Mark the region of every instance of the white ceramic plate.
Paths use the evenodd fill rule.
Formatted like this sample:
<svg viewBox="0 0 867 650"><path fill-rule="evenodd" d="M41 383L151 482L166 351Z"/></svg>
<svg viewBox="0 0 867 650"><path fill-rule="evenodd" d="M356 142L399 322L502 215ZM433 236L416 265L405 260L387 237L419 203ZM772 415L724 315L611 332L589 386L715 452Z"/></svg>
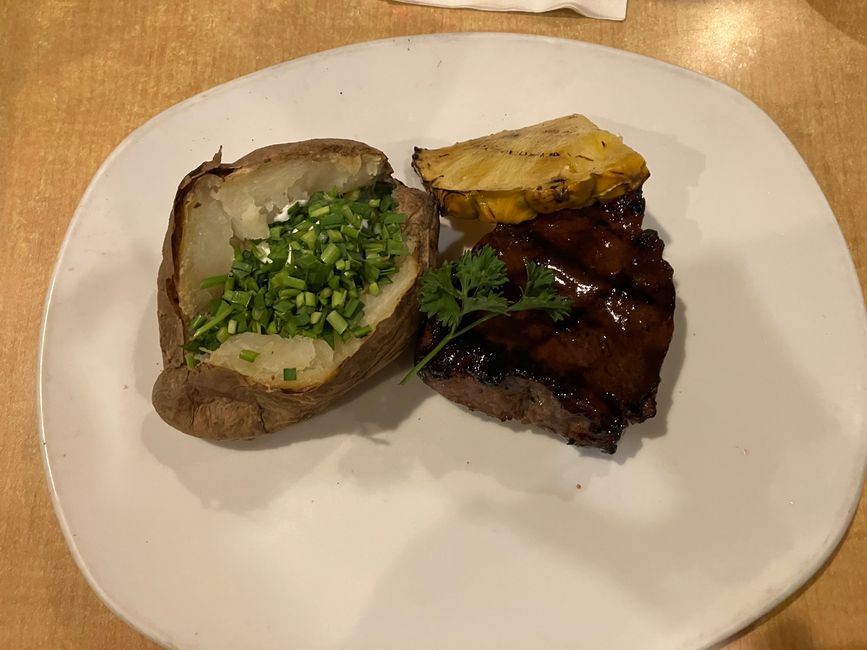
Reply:
<svg viewBox="0 0 867 650"><path fill-rule="evenodd" d="M165 645L187 648L693 648L717 642L752 621L803 583L829 556L854 512L865 468L865 321L863 304L850 258L829 206L795 149L766 115L740 94L716 82L654 60L578 42L511 35L470 34L404 38L349 47L282 64L208 91L154 118L123 142L100 169L81 202L60 255L47 305L41 346L40 413L46 465L59 519L78 565L101 598L130 624ZM582 451L521 427L504 425L447 402L420 383L396 386L408 360L395 364L321 417L250 444L217 445L182 435L163 424L150 405L150 391L160 366L155 313L155 277L169 209L179 178L222 146L227 161L265 144L327 135L360 139L385 150L400 177L418 185L409 165L413 145L433 146L578 111L620 134L650 162L647 224L661 231L678 289L675 336L663 368L657 418L627 430L616 457ZM446 229L441 244L452 246L458 235Z"/></svg>

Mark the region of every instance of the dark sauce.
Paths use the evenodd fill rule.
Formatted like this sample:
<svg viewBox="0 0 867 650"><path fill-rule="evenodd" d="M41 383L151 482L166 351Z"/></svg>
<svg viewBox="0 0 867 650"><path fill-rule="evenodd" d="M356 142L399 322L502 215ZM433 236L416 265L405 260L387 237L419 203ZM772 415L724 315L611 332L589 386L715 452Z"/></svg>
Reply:
<svg viewBox="0 0 867 650"><path fill-rule="evenodd" d="M546 314L533 311L495 318L449 344L422 372L423 377L442 379L465 373L486 384L495 385L512 375L543 383L568 411L588 417L595 429L619 434L627 423L654 416L654 400L660 369L672 336L675 298L672 267L662 258L664 244L655 231L641 229L645 201L638 191L612 201L577 210L565 210L516 225L499 225L477 243L476 248L489 244L506 264L510 281L504 292L515 298L526 281L525 262L531 260L552 270L558 291L572 300L571 315L555 324ZM444 334L437 325L429 322L419 344L420 357Z"/></svg>

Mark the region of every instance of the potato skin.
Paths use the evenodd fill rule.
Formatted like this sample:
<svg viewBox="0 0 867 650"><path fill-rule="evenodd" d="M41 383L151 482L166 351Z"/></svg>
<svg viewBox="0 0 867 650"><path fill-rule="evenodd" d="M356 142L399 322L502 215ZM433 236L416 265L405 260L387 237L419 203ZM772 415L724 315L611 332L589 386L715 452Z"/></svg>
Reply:
<svg viewBox="0 0 867 650"><path fill-rule="evenodd" d="M392 315L380 323L356 353L345 360L326 383L300 391L270 388L255 382L232 370L203 363L192 369L187 368L181 346L185 341L185 328L179 305L176 285L178 244L183 227L182 202L195 181L205 174L227 175L235 170L260 164L269 159L308 157L324 151L352 155L362 152L384 155L365 144L353 141L328 139L273 145L253 152L231 164L220 164L220 153L185 177L179 185L164 241L162 262L158 272L157 309L163 369L153 388L152 401L157 412L166 423L187 434L213 440L249 439L265 433L274 432L323 410L336 399L392 361L404 349L413 343L420 321L418 303L419 281L403 296ZM387 176L381 180L392 183L398 210L409 215L403 227L404 237L417 241L414 251L420 274L437 263L439 221L431 197L424 192L407 187ZM386 174L392 172L386 162Z"/></svg>

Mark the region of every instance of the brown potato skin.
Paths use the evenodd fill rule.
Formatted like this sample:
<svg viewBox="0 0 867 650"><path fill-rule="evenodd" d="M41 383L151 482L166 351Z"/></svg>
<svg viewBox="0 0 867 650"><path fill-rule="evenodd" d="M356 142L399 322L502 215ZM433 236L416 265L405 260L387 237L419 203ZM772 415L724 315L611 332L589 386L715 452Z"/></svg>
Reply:
<svg viewBox="0 0 867 650"><path fill-rule="evenodd" d="M230 164L220 164L220 153L185 177L179 185L164 241L162 262L158 274L157 307L163 370L153 386L152 401L157 412L164 421L184 433L212 440L248 439L279 430L321 411L341 395L391 362L402 350L411 345L417 333L421 315L418 308L419 282L404 295L391 317L380 323L357 352L342 363L327 382L301 391L268 388L234 371L204 363L192 369L187 368L181 346L185 341L185 327L179 306L175 281L177 272L176 256L183 226L182 201L191 187L204 174L228 175L235 170L277 158L309 157L325 151L354 155L361 152L383 154L362 143L346 140L327 139L275 145L259 149ZM389 176L380 180L392 182L398 209L409 216L403 227L404 236L417 241L414 253L421 273L437 262L439 222L432 198L424 192L409 188ZM389 175L392 169L386 164L386 171Z"/></svg>

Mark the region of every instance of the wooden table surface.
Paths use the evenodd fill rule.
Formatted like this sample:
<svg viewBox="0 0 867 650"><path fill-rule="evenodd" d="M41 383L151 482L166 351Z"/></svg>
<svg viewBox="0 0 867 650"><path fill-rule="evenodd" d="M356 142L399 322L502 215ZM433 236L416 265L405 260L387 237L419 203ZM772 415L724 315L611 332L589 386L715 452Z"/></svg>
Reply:
<svg viewBox="0 0 867 650"><path fill-rule="evenodd" d="M80 576L63 540L51 506L40 455L35 410L35 360L42 305L52 266L73 210L98 165L129 132L174 103L224 81L302 55L355 42L408 34L460 31L506 31L548 35L600 43L640 53L696 70L737 88L767 112L795 144L827 196L852 253L863 290L867 278L867 2L851 0L630 0L628 20L621 23L586 19L562 10L543 15L501 14L400 5L382 0L242 0L115 2L104 0L0 0L0 143L5 158L0 170L0 215L7 234L0 242L0 258L9 283L0 293L0 368L0 428L0 648L141 648L154 646L105 608ZM733 642L731 648L867 648L867 499L862 501L856 517L835 557L806 588Z"/></svg>

